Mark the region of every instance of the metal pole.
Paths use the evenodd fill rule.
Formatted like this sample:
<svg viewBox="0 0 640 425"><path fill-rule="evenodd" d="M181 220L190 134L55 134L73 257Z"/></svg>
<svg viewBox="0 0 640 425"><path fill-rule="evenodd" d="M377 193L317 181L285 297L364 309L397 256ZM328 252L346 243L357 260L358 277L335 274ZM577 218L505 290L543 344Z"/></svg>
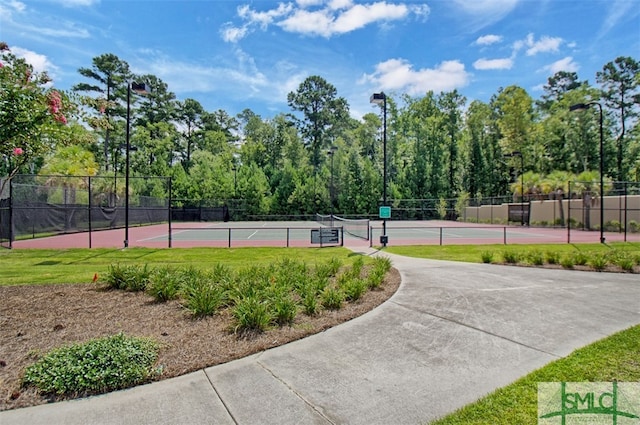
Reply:
<svg viewBox="0 0 640 425"><path fill-rule="evenodd" d="M387 206L387 98L386 94L382 91L383 99L383 206ZM386 237L387 234L386 229L386 218L383 218L383 235ZM386 238L384 243L383 242L383 247L387 247Z"/></svg>
<svg viewBox="0 0 640 425"><path fill-rule="evenodd" d="M125 177L125 231L124 248L127 248L129 243L129 187L130 165L130 104L131 86L131 82L127 82L127 101L126 124L126 154Z"/></svg>
<svg viewBox="0 0 640 425"><path fill-rule="evenodd" d="M172 191L172 177L169 177L168 186L168 221L168 247L171 248L172 246Z"/></svg>
<svg viewBox="0 0 640 425"><path fill-rule="evenodd" d="M89 175L88 180L88 190L89 194L88 199L88 214L89 246L90 250L92 247L92 220L91 216L92 210L92 201L91 203L92 195L91 182L91 178Z"/></svg>
<svg viewBox="0 0 640 425"><path fill-rule="evenodd" d="M603 176L604 168L604 150L603 146L604 142L603 137L603 113L602 106L597 102L592 102L599 107L599 121L600 143L600 199L600 243L605 244L604 229L604 180Z"/></svg>

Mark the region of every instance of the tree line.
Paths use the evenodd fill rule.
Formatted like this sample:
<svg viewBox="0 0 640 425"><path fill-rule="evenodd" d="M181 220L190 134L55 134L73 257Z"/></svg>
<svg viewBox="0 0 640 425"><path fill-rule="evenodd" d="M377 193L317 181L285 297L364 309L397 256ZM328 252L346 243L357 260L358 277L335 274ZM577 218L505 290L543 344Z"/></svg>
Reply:
<svg viewBox="0 0 640 425"><path fill-rule="evenodd" d="M95 57L90 67L78 69L79 81L67 93L50 88L46 74L36 74L28 63L14 56L4 42L0 46L0 175L11 176L17 172L42 174L124 176L126 149L127 85L133 81L146 84L150 90L143 96L130 91L130 171L132 176L171 176L173 198L182 202L219 202L242 206L248 215L302 215L334 211L346 215L375 215L382 199L383 179L382 108L357 119L350 115L348 102L321 76L311 75L286 97L290 110L265 118L247 109L232 117L225 110L208 111L194 98L179 100L164 81L153 75L134 75L125 61L110 53ZM387 92L387 192L391 205L401 205L405 200L540 196L567 190L567 181L598 182L600 125L598 102L603 108L604 175L608 181L640 181L640 138L637 119L640 111L640 63L632 57L617 57L595 75L596 86L572 72L559 72L549 78L537 100L519 86L501 87L488 102L469 100L457 90L413 96ZM168 197L166 186L154 185L136 189L152 196ZM570 105L589 104L587 110L570 112Z"/></svg>

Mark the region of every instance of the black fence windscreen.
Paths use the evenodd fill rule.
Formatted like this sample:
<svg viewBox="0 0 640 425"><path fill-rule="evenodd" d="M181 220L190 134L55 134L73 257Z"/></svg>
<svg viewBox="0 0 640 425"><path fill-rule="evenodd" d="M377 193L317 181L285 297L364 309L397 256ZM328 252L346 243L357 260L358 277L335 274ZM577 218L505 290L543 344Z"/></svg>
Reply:
<svg viewBox="0 0 640 425"><path fill-rule="evenodd" d="M0 204L0 215L5 213L4 204L10 205L10 211L0 217L0 237L15 240L21 238L119 228L125 226L125 191L126 183L124 178L116 177L16 175L11 182L11 201ZM152 196L154 192L167 193L165 189L169 184L169 178L159 177L131 177L129 183L129 225L134 226L165 222L169 219L169 199Z"/></svg>

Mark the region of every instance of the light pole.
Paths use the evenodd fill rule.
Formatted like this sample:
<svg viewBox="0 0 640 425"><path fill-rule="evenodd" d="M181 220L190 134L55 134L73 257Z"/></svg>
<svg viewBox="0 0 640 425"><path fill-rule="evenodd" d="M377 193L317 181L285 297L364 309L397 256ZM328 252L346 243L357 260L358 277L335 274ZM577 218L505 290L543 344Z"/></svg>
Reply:
<svg viewBox="0 0 640 425"><path fill-rule="evenodd" d="M333 145L327 153L331 158L331 162L330 169L331 173L330 184L330 207L331 227L333 227L334 207L334 166L333 168L334 162L334 155L338 148Z"/></svg>
<svg viewBox="0 0 640 425"><path fill-rule="evenodd" d="M382 106L383 110L383 206L387 207L387 151L386 147L387 141L387 98L384 92L374 93L370 98L370 102L379 106ZM380 239L383 247L386 247L388 239L386 232L386 218L383 218L383 234Z"/></svg>
<svg viewBox="0 0 640 425"><path fill-rule="evenodd" d="M576 111L582 111L587 109L593 105L597 105L599 109L599 135L600 139L599 152L600 193L600 243L605 244L604 229L604 147L603 124L603 112L602 105L598 102L592 101L587 103L580 103L572 105L569 109L571 112Z"/></svg>
<svg viewBox="0 0 640 425"><path fill-rule="evenodd" d="M126 125L126 154L125 177L125 231L124 248L127 248L129 243L129 187L130 165L130 152L131 148L130 143L130 104L131 92L132 90L139 94L144 94L149 93L149 89L147 85L143 83L129 82L127 84L127 102Z"/></svg>

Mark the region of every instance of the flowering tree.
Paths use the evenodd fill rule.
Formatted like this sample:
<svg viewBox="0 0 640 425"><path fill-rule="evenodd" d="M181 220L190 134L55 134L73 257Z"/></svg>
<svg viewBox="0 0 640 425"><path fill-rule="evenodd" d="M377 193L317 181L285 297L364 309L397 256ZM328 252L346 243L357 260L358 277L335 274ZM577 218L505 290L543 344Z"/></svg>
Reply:
<svg viewBox="0 0 640 425"><path fill-rule="evenodd" d="M0 176L7 176L0 186L0 193L2 193L7 182L17 173L19 169L33 159L53 150L54 146L67 141L66 132L67 117L73 106L65 94L47 87L51 80L46 73L36 73L30 64L12 54L6 43L0 41Z"/></svg>

